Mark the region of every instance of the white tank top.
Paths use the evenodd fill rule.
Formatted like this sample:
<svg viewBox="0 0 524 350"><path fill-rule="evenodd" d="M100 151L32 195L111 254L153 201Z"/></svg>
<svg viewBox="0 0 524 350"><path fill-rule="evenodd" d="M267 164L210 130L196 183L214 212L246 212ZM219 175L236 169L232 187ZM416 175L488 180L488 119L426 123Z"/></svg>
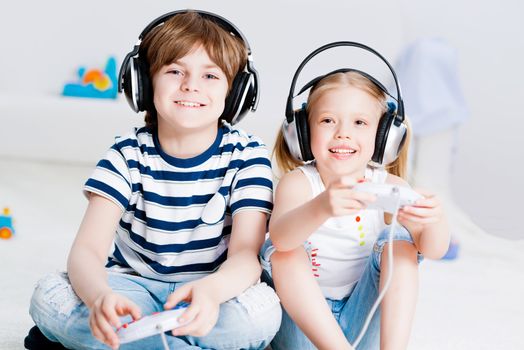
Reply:
<svg viewBox="0 0 524 350"><path fill-rule="evenodd" d="M325 221L309 238L306 244L310 245L312 269L315 276L325 297L336 300L344 298L350 294L363 273L368 258L372 251L373 245L379 233L385 228L383 211L375 209L365 209L354 215L338 217L333 217ZM307 164L299 168L309 180L314 197L326 189L314 164ZM388 173L382 169L374 169L367 167L365 177L373 182L384 183Z"/></svg>

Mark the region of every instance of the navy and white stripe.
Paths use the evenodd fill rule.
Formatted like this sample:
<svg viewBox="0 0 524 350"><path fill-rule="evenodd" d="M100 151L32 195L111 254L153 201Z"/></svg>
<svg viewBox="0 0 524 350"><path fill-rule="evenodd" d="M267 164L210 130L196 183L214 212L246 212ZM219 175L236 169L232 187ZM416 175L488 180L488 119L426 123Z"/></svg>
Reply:
<svg viewBox="0 0 524 350"><path fill-rule="evenodd" d="M271 166L267 149L261 140L225 123L218 131L216 140L206 151L195 157L187 159L174 158L163 152L156 136L147 128L135 129L131 135L117 138L114 144L99 163L84 187L85 193L96 193L112 201L120 207L123 213L116 234L114 249L106 266L115 269L138 273L146 277L172 282L187 281L199 278L216 270L226 258L233 215L244 210L254 210L269 214L272 209L272 177Z"/></svg>

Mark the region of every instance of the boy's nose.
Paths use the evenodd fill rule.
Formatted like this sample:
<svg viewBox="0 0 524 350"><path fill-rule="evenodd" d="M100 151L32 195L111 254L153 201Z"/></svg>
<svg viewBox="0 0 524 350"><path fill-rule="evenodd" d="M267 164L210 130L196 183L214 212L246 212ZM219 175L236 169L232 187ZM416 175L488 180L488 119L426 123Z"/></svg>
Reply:
<svg viewBox="0 0 524 350"><path fill-rule="evenodd" d="M181 89L184 91L198 91L198 84L197 79L189 75L187 76L186 76L181 85Z"/></svg>

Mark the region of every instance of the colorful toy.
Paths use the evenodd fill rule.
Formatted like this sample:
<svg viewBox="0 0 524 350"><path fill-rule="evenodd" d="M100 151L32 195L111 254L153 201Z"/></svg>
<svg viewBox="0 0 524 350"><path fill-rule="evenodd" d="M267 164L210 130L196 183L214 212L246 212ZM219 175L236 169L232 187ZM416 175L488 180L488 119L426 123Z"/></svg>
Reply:
<svg viewBox="0 0 524 350"><path fill-rule="evenodd" d="M93 68L95 69L87 69L84 67L80 67L77 72L79 80L78 81L65 84L63 90L62 95L67 96L97 98L116 98L117 94L117 80L116 61L114 57L110 57L107 61L106 66L104 70Z"/></svg>
<svg viewBox="0 0 524 350"><path fill-rule="evenodd" d="M0 215L0 239L8 239L12 237L12 236L15 232L13 225L13 221L9 208L5 207L3 210L3 215Z"/></svg>

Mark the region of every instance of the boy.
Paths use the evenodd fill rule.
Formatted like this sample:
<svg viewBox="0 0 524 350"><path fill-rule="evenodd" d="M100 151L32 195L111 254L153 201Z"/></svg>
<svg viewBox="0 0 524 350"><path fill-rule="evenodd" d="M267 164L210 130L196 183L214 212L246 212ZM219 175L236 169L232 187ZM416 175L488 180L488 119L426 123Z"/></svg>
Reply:
<svg viewBox="0 0 524 350"><path fill-rule="evenodd" d="M221 24L225 20L211 14L192 11L179 11L167 17L161 25L148 26L138 52L141 60L147 60L146 73L137 92L146 111L146 126L118 139L100 162L84 188L89 204L69 255L67 275L50 275L40 281L33 295L30 312L38 328L33 328L26 342L29 348L37 348L39 330L51 341L76 349L105 349L104 343L115 349L120 345L115 329L125 321L174 307L179 301L189 301L190 305L179 321L192 320L167 337L170 348L182 349L209 348L247 348L262 349L267 346L279 328L281 311L275 292L264 284L256 284L262 270L256 257L264 238L267 217L272 207L272 176L267 151L260 140L232 127L223 113L235 77L242 72L247 60L246 43ZM123 345L123 348L152 349L162 347L161 338L156 336Z"/></svg>

